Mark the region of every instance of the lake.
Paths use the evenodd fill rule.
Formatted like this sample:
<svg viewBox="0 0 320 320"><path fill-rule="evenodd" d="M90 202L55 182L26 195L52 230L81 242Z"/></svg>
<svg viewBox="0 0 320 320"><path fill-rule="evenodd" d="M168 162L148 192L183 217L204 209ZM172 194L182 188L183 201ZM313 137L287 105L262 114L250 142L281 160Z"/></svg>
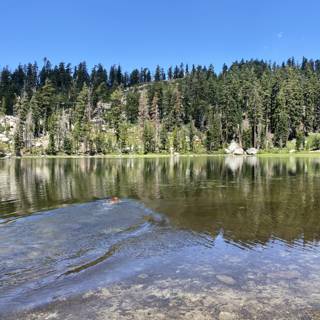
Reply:
<svg viewBox="0 0 320 320"><path fill-rule="evenodd" d="M263 157L206 156L196 157L105 159L92 158L70 159L43 159L0 160L0 319L274 319L320 319L320 157L305 157L289 156ZM113 205L108 199L114 195L121 199Z"/></svg>

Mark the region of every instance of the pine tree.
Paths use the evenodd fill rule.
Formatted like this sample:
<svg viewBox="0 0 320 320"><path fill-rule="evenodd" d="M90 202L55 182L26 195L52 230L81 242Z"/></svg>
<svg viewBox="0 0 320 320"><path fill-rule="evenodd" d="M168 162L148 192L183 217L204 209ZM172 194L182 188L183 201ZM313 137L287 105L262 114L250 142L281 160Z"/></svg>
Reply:
<svg viewBox="0 0 320 320"><path fill-rule="evenodd" d="M286 110L281 110L277 115L277 122L275 130L275 144L281 148L285 147L288 140L289 134L289 127L288 114L284 111Z"/></svg>
<svg viewBox="0 0 320 320"><path fill-rule="evenodd" d="M79 142L83 142L87 145L89 137L88 137L90 129L89 116L88 112L89 98L89 89L85 83L77 98L74 116L74 128L73 133L76 144L77 151L79 151Z"/></svg>
<svg viewBox="0 0 320 320"><path fill-rule="evenodd" d="M172 80L173 76L173 73L171 65L168 70L168 74L167 72L168 76L168 80Z"/></svg>
<svg viewBox="0 0 320 320"><path fill-rule="evenodd" d="M262 97L262 90L260 85L257 80L252 83L252 84L249 96L248 103L248 116L251 127L253 141L252 142L252 146L256 148L260 145L261 132L262 122L262 112L263 107L262 102L263 104Z"/></svg>
<svg viewBox="0 0 320 320"><path fill-rule="evenodd" d="M155 129L151 121L150 120L146 120L144 123L143 128L143 138L144 152L145 154L150 153L152 153L156 151L155 131Z"/></svg>
<svg viewBox="0 0 320 320"><path fill-rule="evenodd" d="M125 121L124 111L123 98L123 94L121 90L117 89L112 93L111 98L111 117L110 119L112 124L114 128L117 141L118 142L120 141L121 127L123 121Z"/></svg>
<svg viewBox="0 0 320 320"><path fill-rule="evenodd" d="M156 67L156 68L154 76L154 80L157 82L161 80L161 69L159 65Z"/></svg>
<svg viewBox="0 0 320 320"><path fill-rule="evenodd" d="M74 72L74 76L75 86L78 92L81 91L84 85L88 86L90 82L90 77L87 69L86 62L82 62L75 68Z"/></svg>
<svg viewBox="0 0 320 320"><path fill-rule="evenodd" d="M283 84L282 89L281 87L283 97L282 98L289 117L289 126L291 137L295 137L297 132L300 128L303 121L303 104L304 106L302 88L301 84L301 80L297 74L295 70L289 69L288 72L288 78Z"/></svg>
<svg viewBox="0 0 320 320"><path fill-rule="evenodd" d="M40 105L40 111L43 115L44 119L44 132L48 131L49 121L50 116L52 115L56 108L57 100L56 101L55 89L50 80L47 80L45 84L41 89L39 95L37 96L38 100L38 102Z"/></svg>
<svg viewBox="0 0 320 320"><path fill-rule="evenodd" d="M134 91L129 91L127 95L126 104L126 112L127 118L130 123L134 124L137 122L139 114L139 103L140 95L138 90L136 89L132 90Z"/></svg>
<svg viewBox="0 0 320 320"><path fill-rule="evenodd" d="M3 114L8 114L12 115L13 113L13 107L15 98L13 85L11 77L11 73L8 68L4 68L1 73L0 78L0 104L1 102L0 108L0 112L5 113Z"/></svg>
<svg viewBox="0 0 320 320"><path fill-rule="evenodd" d="M169 117L172 127L179 127L182 123L183 115L182 110L183 110L181 93L178 87L175 87L173 94L173 104L171 114L170 112Z"/></svg>
<svg viewBox="0 0 320 320"><path fill-rule="evenodd" d="M25 91L28 95L30 98L34 90L36 90L36 89L38 85L38 67L36 63L33 64L29 63L26 68L26 73L24 89Z"/></svg>
<svg viewBox="0 0 320 320"><path fill-rule="evenodd" d="M33 93L33 94L30 101L30 109L32 113L32 115L34 126L34 135L35 137L39 137L41 132L43 131L43 129L41 125L41 119L42 115L41 112L40 97L40 93L41 92L37 91Z"/></svg>
<svg viewBox="0 0 320 320"><path fill-rule="evenodd" d="M215 151L219 150L221 147L221 126L220 115L216 113L215 115L212 110L209 116L209 127L206 133L206 148L208 152Z"/></svg>
<svg viewBox="0 0 320 320"><path fill-rule="evenodd" d="M48 130L49 132L49 141L47 150L47 154L51 155L55 155L57 151L56 144L57 123L57 119L55 114L51 115L48 122L49 124Z"/></svg>
<svg viewBox="0 0 320 320"><path fill-rule="evenodd" d="M15 131L14 138L14 151L16 156L21 156L21 151L23 147L23 127L21 123L19 121L18 123Z"/></svg>
<svg viewBox="0 0 320 320"><path fill-rule="evenodd" d="M28 99L27 94L28 93L24 92L22 98L18 97L16 104L14 108L15 109L15 113L18 117L18 123L15 131L14 138L14 150L16 155L19 156L21 155L21 151L25 146L24 136L26 119L29 107L29 103Z"/></svg>
<svg viewBox="0 0 320 320"><path fill-rule="evenodd" d="M130 77L130 85L137 85L140 81L140 73L138 69L135 69L131 72Z"/></svg>

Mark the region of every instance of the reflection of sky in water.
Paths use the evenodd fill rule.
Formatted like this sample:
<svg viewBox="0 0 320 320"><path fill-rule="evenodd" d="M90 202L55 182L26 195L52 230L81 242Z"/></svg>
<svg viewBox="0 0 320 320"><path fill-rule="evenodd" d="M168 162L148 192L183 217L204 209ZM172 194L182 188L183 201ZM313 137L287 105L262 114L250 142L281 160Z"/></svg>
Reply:
<svg viewBox="0 0 320 320"><path fill-rule="evenodd" d="M141 312L148 309L155 317L190 318L178 312L194 312L192 316L206 315L210 318L237 317L251 319L258 315L263 319L277 318L286 313L291 320L316 315L320 307L320 264L319 247L320 221L319 217L320 163L316 158L259 159L254 157L185 158L178 159L106 160L32 160L0 163L2 225L0 223L0 313L49 301L55 297L69 297L68 308L61 302L56 302L56 307L61 313L61 318L66 318L69 308L76 314L82 310L79 319L103 313L113 304L114 317L125 314L130 318L130 310ZM69 203L85 201L112 195L137 199L141 202L126 200L114 206L97 201L17 218L31 211L43 210ZM96 309L92 309L84 302L92 296ZM105 288L100 294L93 291L98 287ZM167 299L177 306L171 308L166 303ZM75 297L85 294L82 302ZM126 309L120 302L124 300L128 303ZM11 182L9 190L4 188Z"/></svg>

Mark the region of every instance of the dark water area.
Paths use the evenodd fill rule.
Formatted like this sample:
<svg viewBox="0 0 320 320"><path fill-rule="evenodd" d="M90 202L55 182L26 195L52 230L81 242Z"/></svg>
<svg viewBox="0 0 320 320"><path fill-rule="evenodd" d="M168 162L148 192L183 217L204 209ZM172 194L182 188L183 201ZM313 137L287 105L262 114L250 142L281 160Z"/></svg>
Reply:
<svg viewBox="0 0 320 320"><path fill-rule="evenodd" d="M176 157L172 158L116 159L32 159L0 161L0 319L240 319L320 319L320 157L275 157L271 158L239 157ZM122 200L113 205L105 199L115 195Z"/></svg>

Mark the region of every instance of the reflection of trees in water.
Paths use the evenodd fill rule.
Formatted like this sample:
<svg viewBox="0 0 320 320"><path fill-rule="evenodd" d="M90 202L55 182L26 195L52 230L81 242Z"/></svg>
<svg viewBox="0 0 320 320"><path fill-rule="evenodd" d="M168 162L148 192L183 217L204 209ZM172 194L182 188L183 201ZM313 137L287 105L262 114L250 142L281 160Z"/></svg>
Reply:
<svg viewBox="0 0 320 320"><path fill-rule="evenodd" d="M319 210L320 174L320 160L311 158L272 158L260 159L253 157L201 157L182 158L132 159L30 159L6 161L0 162L0 194L1 198L0 211L3 217L7 213L21 214L47 208L51 208L67 203L82 202L114 195L142 200L151 208L167 214L177 226L218 235L222 229L226 240L248 243L260 241L264 243L273 237L292 242L298 239L306 241L319 240L320 228Z"/></svg>

